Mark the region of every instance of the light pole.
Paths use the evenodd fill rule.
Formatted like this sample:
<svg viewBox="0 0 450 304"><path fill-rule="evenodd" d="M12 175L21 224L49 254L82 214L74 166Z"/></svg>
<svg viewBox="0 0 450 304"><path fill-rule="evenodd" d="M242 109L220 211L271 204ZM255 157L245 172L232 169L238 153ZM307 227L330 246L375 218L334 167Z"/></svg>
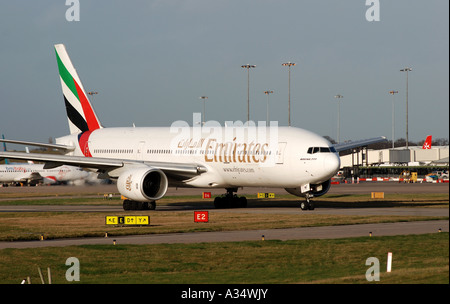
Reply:
<svg viewBox="0 0 450 304"><path fill-rule="evenodd" d="M291 66L295 66L296 65L295 63L287 62L288 63L283 63L282 66L288 66L289 75L288 80L288 126L291 126L291 112L290 92L290 70Z"/></svg>
<svg viewBox="0 0 450 304"><path fill-rule="evenodd" d="M267 108L266 125L268 128L269 124L269 94L273 93L273 91L272 90L268 90L263 92L267 95Z"/></svg>
<svg viewBox="0 0 450 304"><path fill-rule="evenodd" d="M408 149L408 143L409 141L408 134L409 136L408 131L408 72L413 70L409 67L404 67L406 68L399 70L402 72L406 72L406 149Z"/></svg>
<svg viewBox="0 0 450 304"><path fill-rule="evenodd" d="M338 122L337 139L337 143L340 143L340 99L344 98L343 97L343 96L339 94L334 96L337 99L338 103Z"/></svg>
<svg viewBox="0 0 450 304"><path fill-rule="evenodd" d="M399 93L398 92L393 90L388 93L393 96L392 103L392 149L394 149L395 135L395 101L395 94Z"/></svg>
<svg viewBox="0 0 450 304"><path fill-rule="evenodd" d="M247 99L247 122L251 121L250 120L249 107L249 72L250 68L254 68L257 66L255 65L246 64L241 66L242 68L246 68L248 72L248 77L247 77L248 82Z"/></svg>
<svg viewBox="0 0 450 304"><path fill-rule="evenodd" d="M206 120L205 105L205 103L208 98L207 96L202 96L198 98L201 99L203 102L203 110L202 121L202 125L204 125Z"/></svg>

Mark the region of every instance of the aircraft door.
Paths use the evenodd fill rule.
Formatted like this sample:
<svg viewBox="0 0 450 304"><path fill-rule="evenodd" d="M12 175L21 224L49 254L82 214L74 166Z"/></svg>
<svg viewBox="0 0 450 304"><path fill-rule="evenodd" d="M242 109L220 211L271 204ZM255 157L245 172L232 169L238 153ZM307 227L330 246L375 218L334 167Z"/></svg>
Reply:
<svg viewBox="0 0 450 304"><path fill-rule="evenodd" d="M136 151L136 155L135 153L136 159L137 160L143 160L144 151L145 141L140 141L137 146Z"/></svg>
<svg viewBox="0 0 450 304"><path fill-rule="evenodd" d="M85 146L84 144L83 154L87 157L91 156L89 148L90 141L86 141Z"/></svg>
<svg viewBox="0 0 450 304"><path fill-rule="evenodd" d="M279 142L278 144L278 148L276 154L276 164L283 164L284 162L284 154L287 143L285 142Z"/></svg>

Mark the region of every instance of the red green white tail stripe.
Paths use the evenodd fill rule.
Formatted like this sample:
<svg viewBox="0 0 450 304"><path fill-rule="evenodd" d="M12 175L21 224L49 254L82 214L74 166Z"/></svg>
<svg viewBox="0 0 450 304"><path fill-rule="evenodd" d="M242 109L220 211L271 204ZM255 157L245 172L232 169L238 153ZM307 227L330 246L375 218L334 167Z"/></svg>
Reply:
<svg viewBox="0 0 450 304"><path fill-rule="evenodd" d="M80 79L73 65L63 44L55 44L55 49L58 66L62 89L64 97L67 114L69 122L70 133L82 133L88 131L93 131L102 127L96 115L94 110L87 96Z"/></svg>

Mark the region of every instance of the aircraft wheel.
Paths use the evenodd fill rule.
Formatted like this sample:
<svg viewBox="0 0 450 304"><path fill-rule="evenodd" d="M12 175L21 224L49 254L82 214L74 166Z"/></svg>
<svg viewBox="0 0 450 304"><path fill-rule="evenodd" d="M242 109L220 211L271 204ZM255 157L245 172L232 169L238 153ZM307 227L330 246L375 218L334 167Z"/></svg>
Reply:
<svg viewBox="0 0 450 304"><path fill-rule="evenodd" d="M241 208L246 208L247 206L247 201L246 197L239 197L238 202L238 206Z"/></svg>
<svg viewBox="0 0 450 304"><path fill-rule="evenodd" d="M308 206L307 202L301 202L300 205L301 210L306 211L304 210L308 210Z"/></svg>
<svg viewBox="0 0 450 304"><path fill-rule="evenodd" d="M130 210L131 210L132 206L132 201L131 201L127 199L123 201L123 208L125 211Z"/></svg>
<svg viewBox="0 0 450 304"><path fill-rule="evenodd" d="M132 201L131 208L131 210L142 210L142 202Z"/></svg>
<svg viewBox="0 0 450 304"><path fill-rule="evenodd" d="M123 208L125 211L134 210L155 210L156 206L156 203L154 202L139 202L126 199L126 200L123 201Z"/></svg>
<svg viewBox="0 0 450 304"><path fill-rule="evenodd" d="M223 198L221 197L216 197L214 200L214 205L216 209L220 209L224 208Z"/></svg>

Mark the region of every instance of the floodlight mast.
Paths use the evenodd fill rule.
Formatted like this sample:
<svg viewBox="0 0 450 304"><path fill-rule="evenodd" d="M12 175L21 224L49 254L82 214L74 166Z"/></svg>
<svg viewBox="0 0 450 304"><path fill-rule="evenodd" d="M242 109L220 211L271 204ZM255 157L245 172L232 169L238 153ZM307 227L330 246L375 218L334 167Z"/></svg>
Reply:
<svg viewBox="0 0 450 304"><path fill-rule="evenodd" d="M395 94L399 93L398 92L393 90L388 93L393 96L392 103L392 149L394 149L395 145Z"/></svg>
<svg viewBox="0 0 450 304"><path fill-rule="evenodd" d="M412 68L408 67L406 67L400 70L402 72L406 72L406 149L408 149L409 141L408 121L408 72L412 71Z"/></svg>
<svg viewBox="0 0 450 304"><path fill-rule="evenodd" d="M267 95L267 102L266 119L266 126L269 126L269 94L272 94L273 92L273 90L268 90L263 92Z"/></svg>
<svg viewBox="0 0 450 304"><path fill-rule="evenodd" d="M290 62L285 62L287 63L283 63L282 66L288 66L289 75L288 80L288 126L291 126L291 109L290 92L290 77L291 73L290 70L291 66L295 66L297 64Z"/></svg>
<svg viewBox="0 0 450 304"><path fill-rule="evenodd" d="M206 119L205 104L205 103L208 98L207 96L202 96L198 98L201 99L203 102L203 108L202 123L202 127L205 123Z"/></svg>
<svg viewBox="0 0 450 304"><path fill-rule="evenodd" d="M255 65L246 64L241 66L242 68L246 68L248 73L247 78L248 85L247 96L247 122L251 121L250 120L249 107L249 72L250 68L254 68L257 66Z"/></svg>
<svg viewBox="0 0 450 304"><path fill-rule="evenodd" d="M339 94L334 96L337 99L338 103L338 121L337 138L337 143L340 143L340 101L343 97L343 96Z"/></svg>

